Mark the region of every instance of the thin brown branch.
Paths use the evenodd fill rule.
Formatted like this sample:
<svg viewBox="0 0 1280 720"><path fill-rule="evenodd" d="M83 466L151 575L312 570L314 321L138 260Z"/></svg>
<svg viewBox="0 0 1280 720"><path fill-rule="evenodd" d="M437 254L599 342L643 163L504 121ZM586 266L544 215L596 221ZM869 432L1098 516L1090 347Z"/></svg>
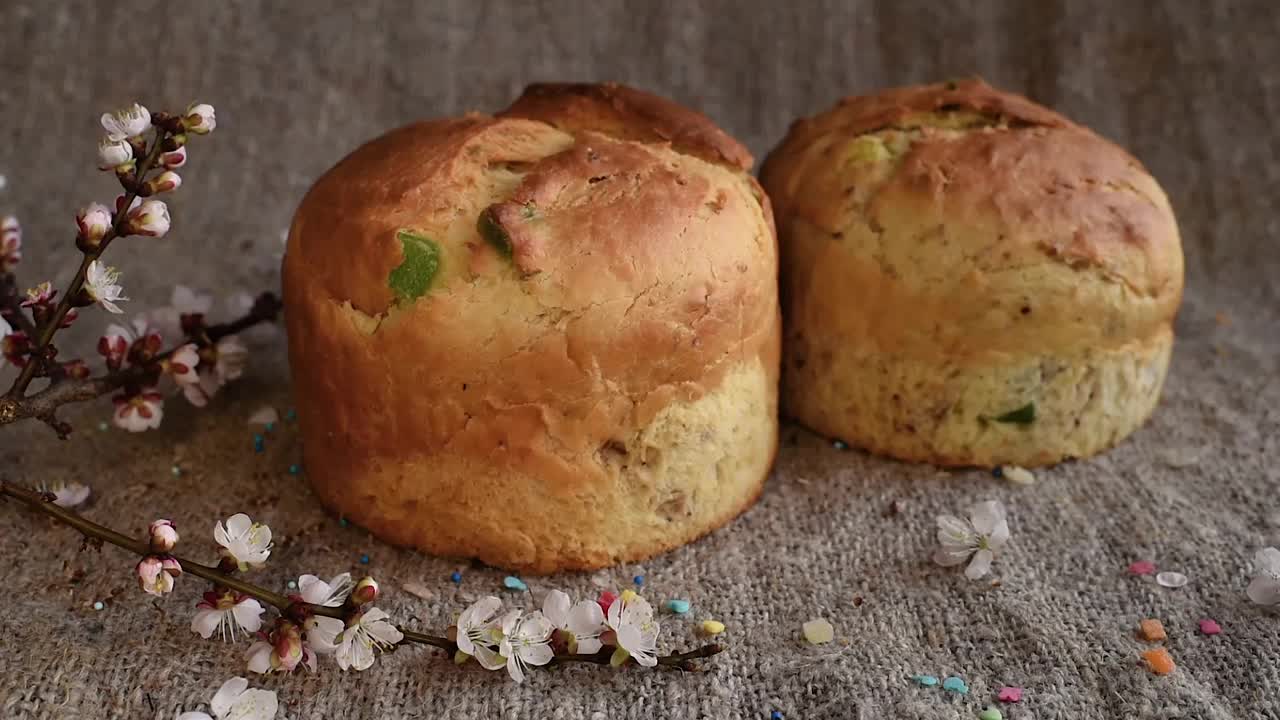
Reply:
<svg viewBox="0 0 1280 720"><path fill-rule="evenodd" d="M133 539L89 520L72 511L56 505L50 495L25 488L0 478L0 498L7 496L76 530L86 537L110 543L140 556L146 556L152 552L147 543ZM297 618L310 614L344 619L346 612L345 608L321 606L294 600L290 597L254 585L216 567L203 564L175 555L184 572L269 604L286 617ZM657 657L657 667L685 670L696 670L692 660L708 658L724 651L723 646L712 643L686 652ZM446 651L451 657L458 648L456 643L444 637L435 636L400 627L403 637L399 645L419 644L431 646ZM613 648L605 648L594 654L586 655L556 654L553 663L574 662L609 665Z"/></svg>
<svg viewBox="0 0 1280 720"><path fill-rule="evenodd" d="M25 419L39 419L51 425L64 438L70 428L56 417L57 410L63 405L95 399L130 385L145 385L155 381L160 371L159 363L178 349L174 348L158 355L148 365L128 367L96 377L83 379L64 378L53 381L43 389L24 397L0 397L0 426ZM258 296L249 312L242 317L230 322L211 326L205 329L201 342L215 343L222 338L238 333L259 323L275 321L282 306L275 294L267 292Z"/></svg>

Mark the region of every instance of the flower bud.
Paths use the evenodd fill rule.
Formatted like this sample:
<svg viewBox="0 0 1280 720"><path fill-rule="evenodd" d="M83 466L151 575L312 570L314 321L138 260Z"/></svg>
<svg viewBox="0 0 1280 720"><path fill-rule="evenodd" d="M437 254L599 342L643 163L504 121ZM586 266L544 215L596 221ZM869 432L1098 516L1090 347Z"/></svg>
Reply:
<svg viewBox="0 0 1280 720"><path fill-rule="evenodd" d="M135 103L130 107L111 113L103 113L100 122L110 140L115 141L123 140L142 134L151 124L151 116L147 108Z"/></svg>
<svg viewBox="0 0 1280 720"><path fill-rule="evenodd" d="M160 162L166 169L176 169L185 165L187 160L187 151L185 147L180 147L175 150L162 153L160 157Z"/></svg>
<svg viewBox="0 0 1280 720"><path fill-rule="evenodd" d="M179 539L179 535L171 521L166 519L159 519L151 523L148 529L151 549L156 552L169 552L175 547Z"/></svg>
<svg viewBox="0 0 1280 720"><path fill-rule="evenodd" d="M113 140L109 138L103 138L98 145L98 167L102 170L111 170L132 160L134 156L132 146L125 140Z"/></svg>
<svg viewBox="0 0 1280 720"><path fill-rule="evenodd" d="M356 586L351 595L352 602L357 605L361 605L372 602L376 599L379 593L379 587L377 582L371 577L366 576L359 581Z"/></svg>
<svg viewBox="0 0 1280 720"><path fill-rule="evenodd" d="M156 596L162 596L172 591L174 587L174 579L181 574L181 567L177 560L169 556L147 555L136 565L135 572L142 590Z"/></svg>
<svg viewBox="0 0 1280 720"><path fill-rule="evenodd" d="M304 658L304 650L301 633L297 625L288 621L280 621L271 637L273 650L272 663L285 672L292 672Z"/></svg>
<svg viewBox="0 0 1280 720"><path fill-rule="evenodd" d="M125 228L127 233L155 237L161 237L167 233L170 227L170 218L168 209L164 202L157 200L146 200L129 210Z"/></svg>
<svg viewBox="0 0 1280 720"><path fill-rule="evenodd" d="M83 208L77 213L76 220L79 230L79 238L95 248L112 226L112 213L106 206L95 202Z"/></svg>
<svg viewBox="0 0 1280 720"><path fill-rule="evenodd" d="M216 128L216 120L214 108L208 104L192 104L183 119L183 124L188 132L202 135L210 132Z"/></svg>
<svg viewBox="0 0 1280 720"><path fill-rule="evenodd" d="M177 189L181 184L181 178L177 173L170 170L166 170L158 176L149 180L146 184L149 194L157 194L171 191Z"/></svg>
<svg viewBox="0 0 1280 720"><path fill-rule="evenodd" d="M89 366L82 360L77 359L62 364L62 370L69 378L79 380L87 379L91 373Z"/></svg>

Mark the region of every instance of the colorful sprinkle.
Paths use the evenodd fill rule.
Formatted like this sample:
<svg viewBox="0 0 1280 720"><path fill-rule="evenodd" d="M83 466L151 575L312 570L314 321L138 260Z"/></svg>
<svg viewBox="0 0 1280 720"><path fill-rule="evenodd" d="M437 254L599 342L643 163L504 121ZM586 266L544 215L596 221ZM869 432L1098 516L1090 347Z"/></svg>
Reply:
<svg viewBox="0 0 1280 720"><path fill-rule="evenodd" d="M101 611L105 609L105 604L101 601L95 601L92 606L95 611Z"/></svg>
<svg viewBox="0 0 1280 720"><path fill-rule="evenodd" d="M301 471L301 466L297 464L291 464L288 469L289 474L294 475L298 475Z"/></svg>
<svg viewBox="0 0 1280 720"><path fill-rule="evenodd" d="M259 434L255 434L253 437L253 444L254 452L259 453L263 452L265 449L265 440L263 436Z"/></svg>
<svg viewBox="0 0 1280 720"><path fill-rule="evenodd" d="M349 521L344 517L339 517L339 526L345 528L349 526Z"/></svg>
<svg viewBox="0 0 1280 720"><path fill-rule="evenodd" d="M633 583L638 586L643 586L645 583L645 575L635 575L633 578Z"/></svg>
<svg viewBox="0 0 1280 720"><path fill-rule="evenodd" d="M527 584L519 578L515 576L506 576L503 581L504 586L508 589L519 591L524 591L528 589Z"/></svg>
<svg viewBox="0 0 1280 720"><path fill-rule="evenodd" d="M784 720L784 716L783 713L777 710L773 710L770 715L771 720Z"/></svg>
<svg viewBox="0 0 1280 720"><path fill-rule="evenodd" d="M997 696L1000 701L1008 703L1016 703L1021 701L1025 689L1018 687L1005 686L1000 689Z"/></svg>
<svg viewBox="0 0 1280 720"><path fill-rule="evenodd" d="M989 707L982 711L977 716L979 720L1003 720L1003 715L999 709L993 707Z"/></svg>
<svg viewBox="0 0 1280 720"><path fill-rule="evenodd" d="M1221 626L1213 619L1206 618L1199 621L1199 628L1201 633L1208 636L1216 635L1222 632Z"/></svg>
<svg viewBox="0 0 1280 720"><path fill-rule="evenodd" d="M1143 576L1147 575L1151 575L1155 573L1157 568L1153 562L1147 561L1138 561L1131 564L1128 568L1128 572L1133 575Z"/></svg>
<svg viewBox="0 0 1280 720"><path fill-rule="evenodd" d="M666 604L667 609L676 614L684 614L690 611L691 604L688 600L678 599L671 599Z"/></svg>
<svg viewBox="0 0 1280 720"><path fill-rule="evenodd" d="M369 564L371 558L366 554L362 554L359 559L361 564Z"/></svg>
<svg viewBox="0 0 1280 720"><path fill-rule="evenodd" d="M704 620L701 624L701 629L704 634L714 636L722 633L726 630L724 623L714 620Z"/></svg>
<svg viewBox="0 0 1280 720"><path fill-rule="evenodd" d="M937 677L929 675L915 675L911 679L922 687L933 687L938 685L939 681Z"/></svg>
<svg viewBox="0 0 1280 720"><path fill-rule="evenodd" d="M459 571L454 571L450 576L451 581L456 584L460 584L462 580L462 575Z"/></svg>
<svg viewBox="0 0 1280 720"><path fill-rule="evenodd" d="M603 612L607 614L610 607L617 599L617 595L610 591L603 591L597 600L597 602L601 607Z"/></svg>
<svg viewBox="0 0 1280 720"><path fill-rule="evenodd" d="M838 439L833 441L832 446L837 450L846 450L849 446L843 441Z"/></svg>
<svg viewBox="0 0 1280 720"><path fill-rule="evenodd" d="M960 694L966 694L970 691L964 680L956 676L946 677L942 684L943 689L952 692Z"/></svg>
<svg viewBox="0 0 1280 720"><path fill-rule="evenodd" d="M289 408L286 413L286 418L288 421L292 421L296 420L297 416L295 408Z"/></svg>
<svg viewBox="0 0 1280 720"><path fill-rule="evenodd" d="M1164 647L1158 647L1143 652L1142 656L1152 672L1158 675L1167 675L1173 672L1177 668L1169 652Z"/></svg>
<svg viewBox="0 0 1280 720"><path fill-rule="evenodd" d="M1140 637L1149 642L1157 642L1167 639L1167 635L1160 620L1151 618L1140 621L1139 632Z"/></svg>
<svg viewBox="0 0 1280 720"><path fill-rule="evenodd" d="M296 581L290 579L287 583L287 588L290 589L296 589L297 585Z"/></svg>
<svg viewBox="0 0 1280 720"><path fill-rule="evenodd" d="M182 468L176 464L171 467L171 474L175 477L181 476L182 472Z"/></svg>
<svg viewBox="0 0 1280 720"><path fill-rule="evenodd" d="M833 641L834 637L834 629L830 622L821 618L816 618L802 624L802 632L806 640L812 644L821 644Z"/></svg>
<svg viewBox="0 0 1280 720"><path fill-rule="evenodd" d="M1179 588L1185 586L1188 582L1187 576L1178 572L1167 571L1156 574L1156 582L1161 586L1167 588Z"/></svg>
<svg viewBox="0 0 1280 720"><path fill-rule="evenodd" d="M1011 482L1015 484L1025 486L1034 484L1036 479L1033 473L1026 469L1019 466L1010 466L1003 471L1003 476Z"/></svg>
<svg viewBox="0 0 1280 720"><path fill-rule="evenodd" d="M996 478L1004 478L1004 472L1003 467L999 466L995 466L991 471L992 476Z"/></svg>

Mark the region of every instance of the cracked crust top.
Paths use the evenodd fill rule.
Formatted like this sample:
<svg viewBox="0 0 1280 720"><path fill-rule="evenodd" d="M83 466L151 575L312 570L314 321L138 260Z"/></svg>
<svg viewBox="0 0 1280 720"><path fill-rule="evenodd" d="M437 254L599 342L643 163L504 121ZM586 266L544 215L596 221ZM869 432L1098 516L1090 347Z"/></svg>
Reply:
<svg viewBox="0 0 1280 720"><path fill-rule="evenodd" d="M283 269L291 355L307 442L335 444L356 457L396 457L442 451L488 463L506 463L555 482L566 493L603 479L594 455L605 443L641 427L673 401L692 401L714 388L727 371L758 359L776 379L778 344L775 236L768 202L746 171L751 157L706 118L660 98L617 86L534 86L507 111L495 117L479 114L406 126L363 145L322 177L304 198L292 225ZM438 249L438 269L426 293L415 300L398 299L387 278L406 258L396 234L404 229L429 240Z"/></svg>
<svg viewBox="0 0 1280 720"><path fill-rule="evenodd" d="M1114 346L1168 327L1180 303L1183 281L1181 244L1173 212L1162 189L1137 160L1121 148L1052 111L975 79L889 90L872 95L847 98L825 113L798 121L762 167L762 180L777 210L784 248L784 293L814 293L816 275L844 267L840 303L861 310L844 315L851 326L831 330L877 341L879 347L935 355L1014 351L1033 346L1048 348L1095 342ZM1005 306L1015 315L1035 313L1036 323L1008 322ZM800 234L826 240L797 249L792 240Z"/></svg>

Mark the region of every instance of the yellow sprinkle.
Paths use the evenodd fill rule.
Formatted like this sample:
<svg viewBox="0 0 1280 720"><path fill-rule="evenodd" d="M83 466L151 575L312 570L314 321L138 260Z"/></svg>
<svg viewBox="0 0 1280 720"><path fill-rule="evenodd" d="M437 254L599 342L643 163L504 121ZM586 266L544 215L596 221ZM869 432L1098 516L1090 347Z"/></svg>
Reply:
<svg viewBox="0 0 1280 720"><path fill-rule="evenodd" d="M714 620L706 620L701 623L701 628L704 633L708 635L717 635L725 631L725 626L722 622Z"/></svg>
<svg viewBox="0 0 1280 720"><path fill-rule="evenodd" d="M634 600L639 595L632 590L628 589L623 591L620 596L620 599L625 602L630 602Z"/></svg>

